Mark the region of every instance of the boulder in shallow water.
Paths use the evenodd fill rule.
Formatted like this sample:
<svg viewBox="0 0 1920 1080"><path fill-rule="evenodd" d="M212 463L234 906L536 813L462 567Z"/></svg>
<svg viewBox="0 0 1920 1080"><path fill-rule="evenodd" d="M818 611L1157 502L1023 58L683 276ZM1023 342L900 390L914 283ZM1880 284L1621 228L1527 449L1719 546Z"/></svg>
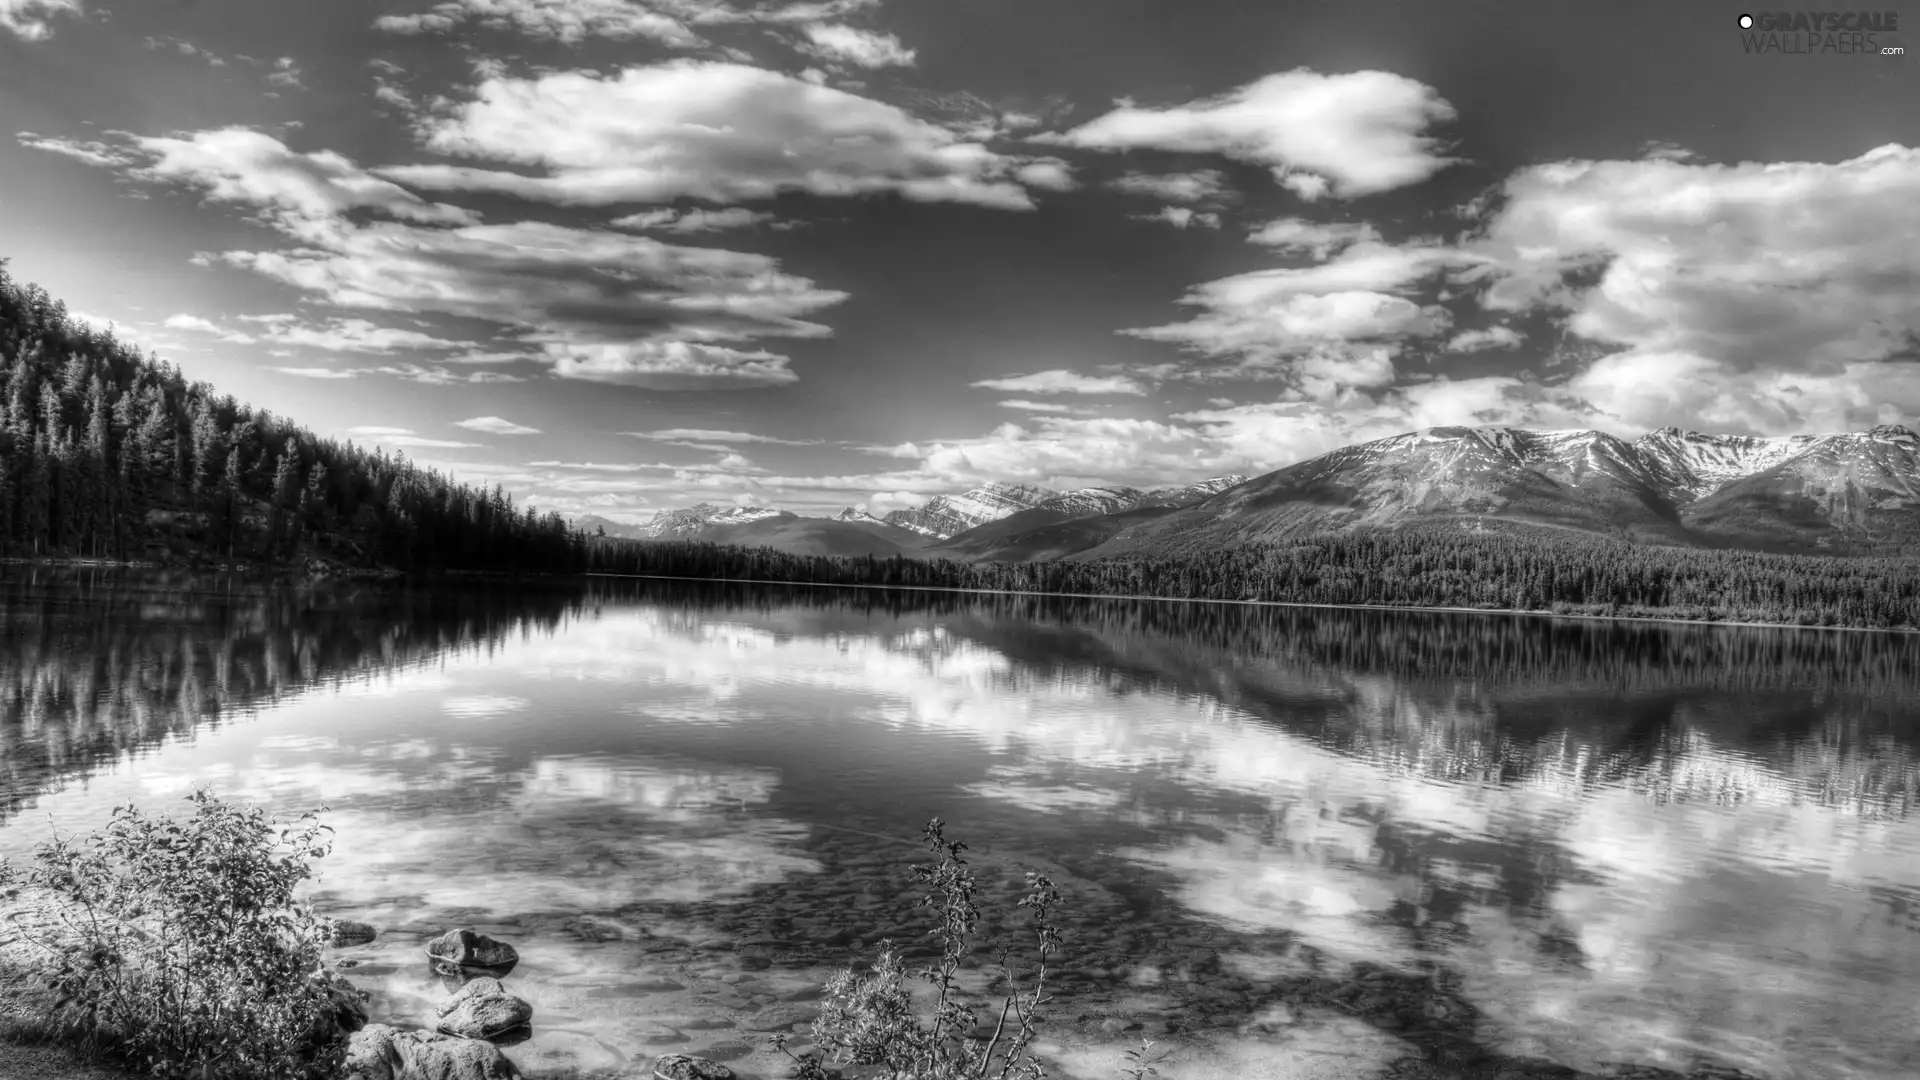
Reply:
<svg viewBox="0 0 1920 1080"><path fill-rule="evenodd" d="M734 1080L735 1074L730 1068L720 1063L696 1056L681 1054L667 1054L656 1059L653 1068L653 1080Z"/></svg>
<svg viewBox="0 0 1920 1080"><path fill-rule="evenodd" d="M514 966L519 958L513 946L462 927L448 932L427 945L427 952L430 957L466 967L504 968Z"/></svg>
<svg viewBox="0 0 1920 1080"><path fill-rule="evenodd" d="M502 983L496 978L484 977L471 980L438 1008L438 1030L443 1033L473 1039L489 1039L526 1026L530 1021L533 1010L529 1003L506 992Z"/></svg>
<svg viewBox="0 0 1920 1080"><path fill-rule="evenodd" d="M368 944L376 939L376 930L371 924L349 920L334 921L330 944L336 947L347 947Z"/></svg>
<svg viewBox="0 0 1920 1080"><path fill-rule="evenodd" d="M417 1030L400 1030L384 1024L371 1024L355 1034L350 1041L343 1075L345 1080L521 1080L520 1071L492 1043Z"/></svg>

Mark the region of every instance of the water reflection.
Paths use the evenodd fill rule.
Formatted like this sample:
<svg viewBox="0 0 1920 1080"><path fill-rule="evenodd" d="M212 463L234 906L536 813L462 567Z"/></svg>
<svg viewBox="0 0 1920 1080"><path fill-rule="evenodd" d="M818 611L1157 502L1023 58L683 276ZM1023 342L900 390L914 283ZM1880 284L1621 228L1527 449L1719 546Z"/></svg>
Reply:
<svg viewBox="0 0 1920 1080"><path fill-rule="evenodd" d="M1531 1058L1581 1069L1734 1067L1756 1077L1911 1076L1912 994L1920 972L1920 836L1914 825L1920 639L1915 636L824 590L595 582L533 591L200 590L108 576L85 580L11 579L0 593L0 744L12 807L67 774L95 775L40 802L65 827L89 826L115 800L171 795L197 782L292 809L327 800L340 838L319 899L384 931L353 957L388 1015L428 1017L445 990L417 958L420 941L462 922L522 946L515 991L536 1004L535 1035L510 1053L535 1068L708 1048L765 1068L756 1039L803 1018L806 985L856 946L923 930L898 892L915 824L937 812L955 822L993 888L1012 896L1019 867L1038 864L1069 887L1074 948L1061 990L1078 1017L1053 1033L1061 1060L1080 1076L1113 1075L1111 1015L1148 1016L1181 1047L1168 1078L1393 1070L1416 1059L1491 1070ZM35 829L0 829L0 850L19 850Z"/></svg>

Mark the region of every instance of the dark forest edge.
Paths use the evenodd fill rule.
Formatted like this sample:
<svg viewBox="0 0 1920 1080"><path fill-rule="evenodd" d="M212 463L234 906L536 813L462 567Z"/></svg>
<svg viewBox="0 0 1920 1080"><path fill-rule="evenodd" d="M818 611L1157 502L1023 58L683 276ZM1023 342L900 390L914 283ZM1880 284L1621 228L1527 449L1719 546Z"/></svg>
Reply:
<svg viewBox="0 0 1920 1080"><path fill-rule="evenodd" d="M570 574L585 572L803 583L1410 608L1533 611L1570 615L1889 629L1920 629L1920 559L1833 557L1654 547L1587 535L1411 530L1310 537L1179 556L1002 564L895 558L808 556L687 541L629 541L586 535L556 513L516 507L502 489L469 487L403 457L327 439L184 378L177 369L73 318L42 289L11 280L0 259L0 559L194 567L270 574L391 577L447 573Z"/></svg>

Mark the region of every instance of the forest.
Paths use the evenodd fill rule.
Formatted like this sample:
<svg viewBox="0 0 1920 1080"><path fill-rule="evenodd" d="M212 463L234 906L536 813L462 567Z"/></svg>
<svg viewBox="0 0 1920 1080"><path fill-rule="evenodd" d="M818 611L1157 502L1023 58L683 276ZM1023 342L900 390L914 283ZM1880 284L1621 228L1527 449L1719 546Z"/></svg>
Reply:
<svg viewBox="0 0 1920 1080"><path fill-rule="evenodd" d="M404 572L449 569L540 571L578 570L585 541L558 514L516 509L505 492L462 485L402 457L317 437L289 420L242 405L199 382L189 382L172 366L78 320L40 287L14 281L0 259L0 556L280 564L315 558L350 566L382 566Z"/></svg>
<svg viewBox="0 0 1920 1080"><path fill-rule="evenodd" d="M588 548L591 571L716 579L930 587L1026 592L1550 612L1571 615L1670 618L1876 628L1920 628L1920 561L1894 558L1793 556L1737 551L1660 547L1565 533L1457 533L1425 530L1365 532L1253 545L1171 557L1000 564L792 555L770 549L729 548L695 541L649 542L597 540Z"/></svg>

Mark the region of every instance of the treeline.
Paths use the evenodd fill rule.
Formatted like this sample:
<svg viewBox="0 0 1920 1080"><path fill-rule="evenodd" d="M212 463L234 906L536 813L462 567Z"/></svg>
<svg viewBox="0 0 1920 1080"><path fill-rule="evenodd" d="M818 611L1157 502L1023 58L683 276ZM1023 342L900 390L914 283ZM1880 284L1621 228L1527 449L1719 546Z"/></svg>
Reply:
<svg viewBox="0 0 1920 1080"><path fill-rule="evenodd" d="M589 550L589 568L601 572L800 582L1418 607L1443 607L1879 628L1920 628L1920 559L1803 556L1645 546L1586 536L1442 533L1429 531L1328 536L1162 557L1005 564L792 555L766 548L731 548L700 542L596 542Z"/></svg>
<svg viewBox="0 0 1920 1080"><path fill-rule="evenodd" d="M203 383L186 381L177 369L73 318L40 287L15 282L0 259L0 556L75 556L126 559L173 555L278 562L304 555L329 555L358 565L379 564L398 569L578 570L585 541L557 514L516 508L502 490L469 487L394 455L319 438L289 421L240 404Z"/></svg>

